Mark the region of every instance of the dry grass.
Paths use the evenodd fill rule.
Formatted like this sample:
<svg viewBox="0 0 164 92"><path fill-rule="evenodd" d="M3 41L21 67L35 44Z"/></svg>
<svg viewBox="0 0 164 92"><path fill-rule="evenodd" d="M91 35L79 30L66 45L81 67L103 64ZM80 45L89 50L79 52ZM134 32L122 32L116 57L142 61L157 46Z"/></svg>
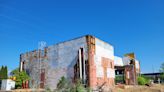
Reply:
<svg viewBox="0 0 164 92"><path fill-rule="evenodd" d="M164 85L154 85L150 87L144 86L131 86L130 88L122 89L117 87L114 89L112 89L114 90L110 92L164 92ZM36 90L32 89L16 89L18 90L8 91L9 92L47 92L45 90L41 89L34 89ZM4 91L0 91L1 92L6 92Z"/></svg>
<svg viewBox="0 0 164 92"><path fill-rule="evenodd" d="M164 85L154 85L150 87L144 86L137 86L130 88L125 89L117 88L114 89L114 92L164 92Z"/></svg>
<svg viewBox="0 0 164 92"><path fill-rule="evenodd" d="M41 89L17 89L15 90L11 91L13 92L45 92L45 90Z"/></svg>

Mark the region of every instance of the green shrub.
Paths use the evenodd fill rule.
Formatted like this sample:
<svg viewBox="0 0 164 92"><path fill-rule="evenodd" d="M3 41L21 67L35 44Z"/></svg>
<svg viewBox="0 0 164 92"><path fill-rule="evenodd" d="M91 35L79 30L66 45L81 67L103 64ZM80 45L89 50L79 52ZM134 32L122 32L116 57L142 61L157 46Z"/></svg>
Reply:
<svg viewBox="0 0 164 92"><path fill-rule="evenodd" d="M76 85L75 83L76 92L86 92L85 89L85 88L82 84L81 80L77 80Z"/></svg>
<svg viewBox="0 0 164 92"><path fill-rule="evenodd" d="M46 90L46 92L52 92L50 88L47 87Z"/></svg>
<svg viewBox="0 0 164 92"><path fill-rule="evenodd" d="M22 88L22 85L23 81L27 81L31 79L30 78L28 74L24 71L19 71L19 68L17 68L11 72L11 75L17 78L16 79L15 82L17 83L15 85L16 89Z"/></svg>
<svg viewBox="0 0 164 92"><path fill-rule="evenodd" d="M57 88L56 92L90 92L92 91L88 88L85 88L81 81L82 80L78 80L74 83L73 83L69 81L64 77L60 77L62 78L60 79L58 85L57 83Z"/></svg>
<svg viewBox="0 0 164 92"><path fill-rule="evenodd" d="M164 74L163 72L160 76L161 80L164 80Z"/></svg>
<svg viewBox="0 0 164 92"><path fill-rule="evenodd" d="M124 83L124 79L123 75L119 75L115 76L115 83Z"/></svg>
<svg viewBox="0 0 164 92"><path fill-rule="evenodd" d="M56 92L69 92L70 88L70 84L71 85L67 79L63 76L63 78L62 76L57 85L57 89Z"/></svg>
<svg viewBox="0 0 164 92"><path fill-rule="evenodd" d="M140 85L144 85L149 83L149 79L143 76L139 76L137 80L138 80L138 84Z"/></svg>

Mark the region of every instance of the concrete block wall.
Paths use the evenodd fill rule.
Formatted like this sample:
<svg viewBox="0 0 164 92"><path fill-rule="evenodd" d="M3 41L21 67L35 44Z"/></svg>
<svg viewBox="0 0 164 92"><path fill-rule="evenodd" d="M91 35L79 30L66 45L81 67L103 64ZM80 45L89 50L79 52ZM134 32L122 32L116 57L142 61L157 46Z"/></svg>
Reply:
<svg viewBox="0 0 164 92"><path fill-rule="evenodd" d="M56 88L56 85L61 77L64 76L69 79L74 79L74 66L78 60L78 50L81 48L83 48L85 52L85 54L84 52L85 57L87 57L88 54L87 49L86 37L81 37L83 38L80 38L69 41L52 46L48 47L49 66L47 78L46 82L48 86L49 85L50 88ZM88 60L87 59L87 58L84 59Z"/></svg>
<svg viewBox="0 0 164 92"><path fill-rule="evenodd" d="M45 69L45 80L44 85L46 86L43 88L49 87L47 88L55 89L58 82L61 77L64 76L69 79L73 79L74 77L74 66L77 61L78 57L78 50L81 48L83 48L85 52L84 54L87 60L88 55L87 48L86 37L82 37L80 38L68 41L54 45L48 47L43 51L36 50L34 51L23 54L21 54L21 58L20 62L25 62L23 69L29 74L31 78L30 83L30 87L32 88L36 88L40 86L40 69ZM45 55L41 56L42 51ZM41 63L38 62L41 61ZM45 52L46 49L46 53Z"/></svg>
<svg viewBox="0 0 164 92"><path fill-rule="evenodd" d="M114 82L115 75L114 70L114 50L113 46L92 36L86 36L64 42L54 45L46 47L43 51L39 50L37 50L21 54L20 62L21 62L25 62L22 68L23 69L30 75L31 79L29 83L31 88L36 88L40 86L40 76L41 70L39 69L44 69L45 73L44 89L45 88L55 89L59 80L62 76L64 76L72 81L74 78L74 66L78 61L78 50L81 48L85 49L84 50L84 54L85 60L87 64L86 66L88 67L87 72L86 70L87 83L86 85L94 89L95 88L99 87L101 85L105 82L105 86L108 87L113 87L115 83ZM20 63L20 69L22 65L22 64L23 63Z"/></svg>

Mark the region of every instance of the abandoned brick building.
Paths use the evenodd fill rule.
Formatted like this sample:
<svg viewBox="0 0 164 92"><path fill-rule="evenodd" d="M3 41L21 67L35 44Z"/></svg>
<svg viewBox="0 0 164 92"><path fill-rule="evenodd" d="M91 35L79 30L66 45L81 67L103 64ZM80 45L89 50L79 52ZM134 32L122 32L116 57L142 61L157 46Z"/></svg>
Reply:
<svg viewBox="0 0 164 92"><path fill-rule="evenodd" d="M138 60L136 58L134 53L128 53L130 54L126 54L123 58L115 56L114 60L115 72L115 78L116 76L115 80L116 84L119 83L125 84L128 85L136 85L138 84L137 80L137 76L141 75L140 74L140 64Z"/></svg>
<svg viewBox="0 0 164 92"><path fill-rule="evenodd" d="M21 54L20 57L20 71L25 70L31 78L29 82L29 87L32 88L38 88L38 87L42 88L46 88L55 89L61 77L64 76L73 82L76 79L81 79L83 84L90 88L95 89L100 86L104 84L105 87L114 87L115 83L115 78L114 51L114 47L111 45L101 40L90 35L87 35L82 37L67 41L50 46L46 47L42 50L40 49L25 53Z"/></svg>
<svg viewBox="0 0 164 92"><path fill-rule="evenodd" d="M47 47L43 50L36 50L22 54L21 53L20 60L20 70L24 70L30 75L31 79L29 83L30 88L31 87L36 87L40 86L42 88L48 87L52 89L57 87L56 86L56 85L61 77L64 76L69 79L75 80L74 79L78 78L82 79L83 83L87 86L92 87L90 88L95 88L100 85L102 85L105 81L105 85L110 87L115 85L114 79L115 75L114 64L114 49L111 45L92 36L87 35L89 36L86 36L71 40Z"/></svg>

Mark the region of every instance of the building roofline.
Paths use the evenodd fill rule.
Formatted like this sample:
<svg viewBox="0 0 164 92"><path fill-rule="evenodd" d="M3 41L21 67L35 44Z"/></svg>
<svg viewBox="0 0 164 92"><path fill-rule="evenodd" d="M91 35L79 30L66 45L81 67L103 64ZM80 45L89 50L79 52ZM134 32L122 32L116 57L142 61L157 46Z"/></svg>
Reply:
<svg viewBox="0 0 164 92"><path fill-rule="evenodd" d="M45 47L46 48L56 45L62 44L63 43L71 41L85 37L90 36L95 38L103 42L112 46L112 47L114 46L98 38L93 35L89 34L85 34L87 35L80 36L72 39L59 42ZM31 52L37 51L39 49L33 49L35 50L28 51L24 53L19 54L21 55Z"/></svg>

